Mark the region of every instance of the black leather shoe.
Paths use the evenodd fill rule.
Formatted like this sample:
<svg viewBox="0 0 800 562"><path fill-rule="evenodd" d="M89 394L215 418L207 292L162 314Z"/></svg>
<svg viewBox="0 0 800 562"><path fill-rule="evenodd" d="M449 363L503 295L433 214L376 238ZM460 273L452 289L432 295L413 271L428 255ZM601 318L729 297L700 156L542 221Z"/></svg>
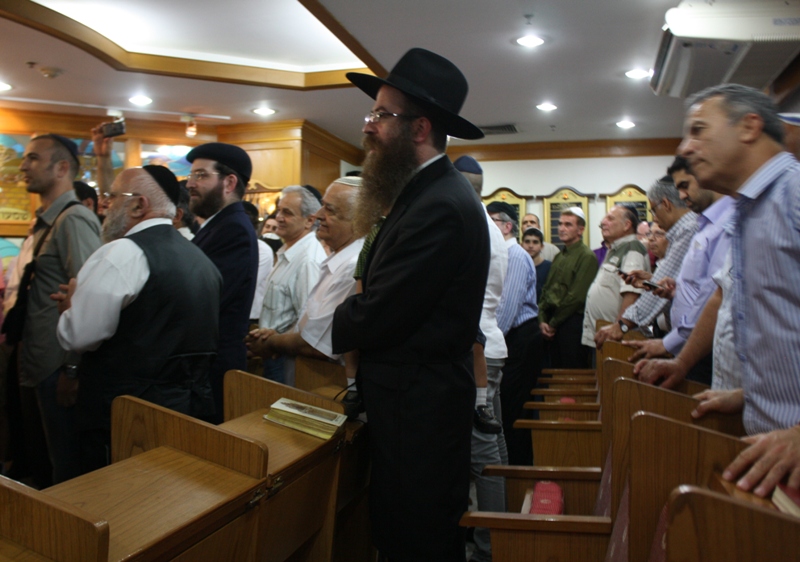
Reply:
<svg viewBox="0 0 800 562"><path fill-rule="evenodd" d="M349 390L342 399L341 403L344 407L346 416L351 419L356 418L361 413L365 411L362 400L357 390Z"/></svg>
<svg viewBox="0 0 800 562"><path fill-rule="evenodd" d="M490 434L498 434L502 432L502 426L485 404L475 407L473 422L474 427L480 432Z"/></svg>

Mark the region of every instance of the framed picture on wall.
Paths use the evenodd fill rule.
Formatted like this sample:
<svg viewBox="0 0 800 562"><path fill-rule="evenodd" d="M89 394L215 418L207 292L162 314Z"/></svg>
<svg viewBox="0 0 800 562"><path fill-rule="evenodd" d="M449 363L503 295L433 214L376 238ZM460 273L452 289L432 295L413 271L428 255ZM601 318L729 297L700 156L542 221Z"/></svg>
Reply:
<svg viewBox="0 0 800 562"><path fill-rule="evenodd" d="M619 189L615 194L606 196L606 213L615 205L623 203L636 209L640 221L652 221L652 214L649 205L649 201L644 190L638 186L633 184L626 184Z"/></svg>
<svg viewBox="0 0 800 562"><path fill-rule="evenodd" d="M570 186L561 187L551 195L543 198L544 214L542 227L545 240L563 249L564 246L558 235L558 225L562 211L572 207L578 207L582 209L586 219L586 225L583 235L583 241L588 247L590 230L589 217L589 196L582 194Z"/></svg>
<svg viewBox="0 0 800 562"><path fill-rule="evenodd" d="M518 226L520 226L519 238L521 242L522 232L521 225L520 225L522 218L527 212L527 200L522 196L516 193L508 187L500 187L488 196L482 198L482 202L486 205L492 202L496 201L508 203L516 210L518 217Z"/></svg>

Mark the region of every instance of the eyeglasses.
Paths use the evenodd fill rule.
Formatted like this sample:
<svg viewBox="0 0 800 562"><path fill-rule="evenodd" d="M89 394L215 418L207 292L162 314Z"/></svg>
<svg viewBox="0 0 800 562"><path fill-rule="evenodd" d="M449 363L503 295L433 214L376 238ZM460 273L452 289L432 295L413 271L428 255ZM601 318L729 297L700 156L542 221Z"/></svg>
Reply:
<svg viewBox="0 0 800 562"><path fill-rule="evenodd" d="M220 172L209 172L203 169L199 169L191 172L188 176L189 179L195 181L195 182L202 181L208 178L212 175L220 175Z"/></svg>
<svg viewBox="0 0 800 562"><path fill-rule="evenodd" d="M656 238L665 238L667 234L660 232L656 233L651 232L645 235L648 240L652 240Z"/></svg>
<svg viewBox="0 0 800 562"><path fill-rule="evenodd" d="M492 218L492 222L493 221L500 224L504 224L510 221L506 221L499 218Z"/></svg>
<svg viewBox="0 0 800 562"><path fill-rule="evenodd" d="M421 116L413 115L401 114L383 111L372 111L364 117L365 123L370 123L374 124L378 123L382 119L388 117L403 118L412 120L420 117Z"/></svg>
<svg viewBox="0 0 800 562"><path fill-rule="evenodd" d="M121 192L116 193L112 192L106 192L102 194L104 198L109 201L113 201L116 197L120 196L131 197L137 196L141 195L137 193Z"/></svg>

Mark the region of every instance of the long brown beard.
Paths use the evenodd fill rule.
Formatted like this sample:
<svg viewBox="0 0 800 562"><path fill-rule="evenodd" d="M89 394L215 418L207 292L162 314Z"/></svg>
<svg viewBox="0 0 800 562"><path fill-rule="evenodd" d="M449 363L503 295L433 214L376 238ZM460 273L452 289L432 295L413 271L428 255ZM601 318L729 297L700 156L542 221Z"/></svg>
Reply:
<svg viewBox="0 0 800 562"><path fill-rule="evenodd" d="M368 153L363 165L362 177L363 183L357 198L354 216L354 231L359 237L367 234L380 218L389 212L397 198L412 176L417 164L410 123L400 123L400 133L385 144L370 135L364 137L362 144Z"/></svg>

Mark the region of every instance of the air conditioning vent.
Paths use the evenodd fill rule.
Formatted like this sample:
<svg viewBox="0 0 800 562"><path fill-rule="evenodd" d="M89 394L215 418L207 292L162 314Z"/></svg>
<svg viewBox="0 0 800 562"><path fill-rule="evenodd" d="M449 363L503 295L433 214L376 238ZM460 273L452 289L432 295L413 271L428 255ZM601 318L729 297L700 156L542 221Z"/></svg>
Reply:
<svg viewBox="0 0 800 562"><path fill-rule="evenodd" d="M503 125L499 125L480 127L481 131L486 135L494 135L515 134L519 132L514 124L505 124Z"/></svg>
<svg viewBox="0 0 800 562"><path fill-rule="evenodd" d="M738 83L761 89L768 87L800 52L800 18L796 17L798 9L796 3L762 0L762 2L739 2L732 4L717 3L712 5L684 2L666 13L668 29L664 32L654 68L651 86L655 94L682 97L720 83Z"/></svg>

